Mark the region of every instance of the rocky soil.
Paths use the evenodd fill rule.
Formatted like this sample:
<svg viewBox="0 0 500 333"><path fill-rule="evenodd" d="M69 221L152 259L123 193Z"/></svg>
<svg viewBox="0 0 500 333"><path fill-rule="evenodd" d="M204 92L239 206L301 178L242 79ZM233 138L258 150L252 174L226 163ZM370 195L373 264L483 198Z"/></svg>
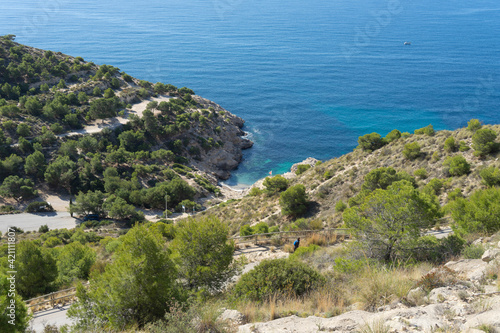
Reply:
<svg viewBox="0 0 500 333"><path fill-rule="evenodd" d="M425 288L419 287L410 291L405 300L378 308L376 312L368 312L355 309L355 303L352 310L335 317L325 318L312 316L305 318L294 316L286 317L267 322L251 323L245 323L245 319L242 314L234 310L226 310L221 317L234 321L238 326L238 333L290 333L335 332L500 332L500 294L498 287L497 276L500 270L500 243L490 243L483 244L488 249L480 259L465 259L449 262L443 266L431 270L426 276L429 281L435 281L437 276L442 283L436 283Z"/></svg>

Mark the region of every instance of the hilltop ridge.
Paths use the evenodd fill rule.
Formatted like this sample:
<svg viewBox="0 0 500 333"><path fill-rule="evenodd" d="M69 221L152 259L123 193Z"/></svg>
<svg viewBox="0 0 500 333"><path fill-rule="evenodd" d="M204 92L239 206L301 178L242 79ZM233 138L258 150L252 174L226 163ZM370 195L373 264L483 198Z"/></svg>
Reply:
<svg viewBox="0 0 500 333"><path fill-rule="evenodd" d="M65 55L59 52L47 51L16 43L14 35L0 36L0 134L1 182L8 178L9 184L18 182L24 177L25 192L14 191L5 184L2 196L11 204L10 198L22 198L19 203L36 198L38 191L73 195L98 191L123 199L126 203L136 207L164 209L164 194L171 196L172 211L183 207L201 209L200 199L220 193L219 180L229 178L230 172L241 162L243 149L250 148L253 143L244 137L244 120L232 114L217 104L197 95L189 87L178 88L170 84L148 82L134 78L117 68L109 65L97 65L82 58ZM167 187L175 178L181 188Z"/></svg>

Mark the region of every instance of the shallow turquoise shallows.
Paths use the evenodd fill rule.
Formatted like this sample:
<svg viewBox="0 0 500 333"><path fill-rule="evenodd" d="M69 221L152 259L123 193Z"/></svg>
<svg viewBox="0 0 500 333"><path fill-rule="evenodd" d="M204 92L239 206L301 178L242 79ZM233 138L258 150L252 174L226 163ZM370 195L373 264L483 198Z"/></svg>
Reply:
<svg viewBox="0 0 500 333"><path fill-rule="evenodd" d="M245 129L256 144L246 152L244 161L228 184L249 184L273 171L279 173L309 156L324 160L348 152L356 146L358 136L375 131L383 135L395 128L407 132L433 123L435 129L452 129L463 126L471 118L478 118L487 123L500 123L500 4L495 0L463 0L459 1L405 0L300 0L188 0L182 1L152 0L139 3L131 0L46 0L1 0L0 5L0 34L16 34L19 42L41 48L59 51L101 64L112 64L138 78L190 87L198 94L215 101L247 121Z"/></svg>

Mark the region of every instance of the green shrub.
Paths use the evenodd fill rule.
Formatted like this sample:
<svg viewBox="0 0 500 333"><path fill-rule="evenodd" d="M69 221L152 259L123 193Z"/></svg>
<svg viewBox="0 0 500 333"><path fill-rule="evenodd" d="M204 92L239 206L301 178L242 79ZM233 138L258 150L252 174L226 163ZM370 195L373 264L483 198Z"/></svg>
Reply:
<svg viewBox="0 0 500 333"><path fill-rule="evenodd" d="M434 162L438 161L441 157L439 153L440 152L435 151L432 155L432 159Z"/></svg>
<svg viewBox="0 0 500 333"><path fill-rule="evenodd" d="M290 227L291 230L307 230L309 229L309 225L306 219L304 218L300 218L296 220Z"/></svg>
<svg viewBox="0 0 500 333"><path fill-rule="evenodd" d="M0 207L0 214L11 214L19 212L11 205L3 205L1 206Z"/></svg>
<svg viewBox="0 0 500 333"><path fill-rule="evenodd" d="M386 144L386 142L380 135L380 134L374 132L374 133L367 134L359 137L358 140L358 148L361 148L362 150L369 151L373 151L382 147Z"/></svg>
<svg viewBox="0 0 500 333"><path fill-rule="evenodd" d="M393 183L397 181L404 180L408 181L415 187L416 183L415 179L410 175L404 171L398 172L392 167L382 167L371 170L368 174L365 175L362 190L373 191L377 189L385 189Z"/></svg>
<svg viewBox="0 0 500 333"><path fill-rule="evenodd" d="M39 228L38 232L41 233L45 233L49 231L49 229L48 225L44 224L46 225L41 225Z"/></svg>
<svg viewBox="0 0 500 333"><path fill-rule="evenodd" d="M423 189L423 192L426 193L433 195L439 195L443 186L443 180L436 178L434 178L430 180L428 184L427 183Z"/></svg>
<svg viewBox="0 0 500 333"><path fill-rule="evenodd" d="M347 259L343 257L337 257L334 261L333 267L335 271L341 273L345 274L349 274L356 273L363 269L364 265L364 261L363 260L351 259Z"/></svg>
<svg viewBox="0 0 500 333"><path fill-rule="evenodd" d="M457 155L452 157L448 157L443 163L446 172L450 174L452 176L459 176L470 173L470 165L463 156L459 155Z"/></svg>
<svg viewBox="0 0 500 333"><path fill-rule="evenodd" d="M345 203L341 200L337 202L335 206L335 210L338 212L342 212L347 208L347 204Z"/></svg>
<svg viewBox="0 0 500 333"><path fill-rule="evenodd" d="M426 179L428 175L427 174L427 170L425 168L421 168L417 170L414 173L415 176L421 179Z"/></svg>
<svg viewBox="0 0 500 333"><path fill-rule="evenodd" d="M472 132L476 132L477 130L481 129L482 125L481 122L477 119L470 119L472 120L468 121L468 125L467 129Z"/></svg>
<svg viewBox="0 0 500 333"><path fill-rule="evenodd" d="M428 126L418 129L415 130L413 134L420 135L424 134L429 136L433 136L435 133L433 126L434 125L428 125Z"/></svg>
<svg viewBox="0 0 500 333"><path fill-rule="evenodd" d="M303 173L312 167L310 166L312 165L306 164L302 164L297 166L296 175L299 175Z"/></svg>
<svg viewBox="0 0 500 333"><path fill-rule="evenodd" d="M470 148L465 141L461 141L459 142L459 146L458 150L461 152L464 152L470 150Z"/></svg>
<svg viewBox="0 0 500 333"><path fill-rule="evenodd" d="M463 194L462 193L460 188L455 188L455 189L449 192L448 191L447 198L448 202L456 200L458 198L464 198Z"/></svg>
<svg viewBox="0 0 500 333"><path fill-rule="evenodd" d="M62 241L59 238L55 237L50 237L45 240L44 245L45 247L52 248L59 245L62 245Z"/></svg>
<svg viewBox="0 0 500 333"><path fill-rule="evenodd" d="M400 131L396 129L394 129L386 135L385 140L385 141L389 143L399 139L401 136L402 135Z"/></svg>
<svg viewBox="0 0 500 333"><path fill-rule="evenodd" d="M286 190L288 186L288 181L284 177L280 175L277 175L273 177L268 177L264 180L263 184L266 188L266 192L270 194L273 194Z"/></svg>
<svg viewBox="0 0 500 333"><path fill-rule="evenodd" d="M280 230L279 226L273 226L269 228L269 233L276 233L280 231Z"/></svg>
<svg viewBox="0 0 500 333"><path fill-rule="evenodd" d="M297 248L293 254L290 254L289 258L293 259L296 258L300 257L309 256L314 252L320 249L321 247L315 244L312 244L306 247L301 247Z"/></svg>
<svg viewBox="0 0 500 333"><path fill-rule="evenodd" d="M253 234L253 228L251 226L247 225L242 225L240 228L240 236L249 236Z"/></svg>
<svg viewBox="0 0 500 333"><path fill-rule="evenodd" d="M257 187L253 187L249 192L249 195L252 196L258 196L262 194L263 193L261 189Z"/></svg>
<svg viewBox="0 0 500 333"><path fill-rule="evenodd" d="M483 180L484 184L490 187L495 186L500 186L500 169L499 169L495 167L491 166L481 170L479 173L481 177Z"/></svg>
<svg viewBox="0 0 500 333"><path fill-rule="evenodd" d="M121 244L123 242L119 239L117 239L110 241L107 245L106 243L105 249L107 253L114 253L118 248Z"/></svg>
<svg viewBox="0 0 500 333"><path fill-rule="evenodd" d="M463 249L462 254L462 256L466 259L481 259L481 258L485 251L484 247L480 244L473 245L471 244Z"/></svg>
<svg viewBox="0 0 500 333"><path fill-rule="evenodd" d="M307 210L307 197L304 185L298 184L291 187L285 191L280 194L280 199L279 201L281 208L282 215L297 216L304 214Z"/></svg>
<svg viewBox="0 0 500 333"><path fill-rule="evenodd" d="M457 198L449 204L449 208L452 217L456 224L454 229L458 234L475 233L484 233L491 234L500 230L500 221L497 216L500 216L500 188L494 187L476 191L467 199L461 198Z"/></svg>
<svg viewBox="0 0 500 333"><path fill-rule="evenodd" d="M498 151L499 145L495 140L497 136L496 132L490 129L484 128L486 129L478 129L472 137L473 146L474 150L474 155L477 156L483 157L489 154Z"/></svg>
<svg viewBox="0 0 500 333"><path fill-rule="evenodd" d="M54 210L52 206L48 203L44 201L36 201L38 202L33 202L29 204L28 205L26 208L26 212L30 213L41 212L53 212Z"/></svg>
<svg viewBox="0 0 500 333"><path fill-rule="evenodd" d="M330 179L333 175L331 171L330 170L326 170L323 176L323 177L325 180L328 179Z"/></svg>
<svg viewBox="0 0 500 333"><path fill-rule="evenodd" d="M415 160L417 158L421 155L421 149L420 145L416 142L411 143L405 144L403 151L403 156L407 159L411 160Z"/></svg>
<svg viewBox="0 0 500 333"><path fill-rule="evenodd" d="M280 295L284 296L289 295L300 296L320 286L325 279L318 272L307 265L297 260L279 259L273 260L265 260L249 272L243 275L233 289L233 296L237 298L259 301L265 300L274 295Z"/></svg>
<svg viewBox="0 0 500 333"><path fill-rule="evenodd" d="M268 233L269 231L269 227L267 223L265 222L261 222L259 223L253 227L253 234L261 234Z"/></svg>
<svg viewBox="0 0 500 333"><path fill-rule="evenodd" d="M457 151L458 148L455 141L454 137L451 136L447 138L444 143L444 150L449 153Z"/></svg>

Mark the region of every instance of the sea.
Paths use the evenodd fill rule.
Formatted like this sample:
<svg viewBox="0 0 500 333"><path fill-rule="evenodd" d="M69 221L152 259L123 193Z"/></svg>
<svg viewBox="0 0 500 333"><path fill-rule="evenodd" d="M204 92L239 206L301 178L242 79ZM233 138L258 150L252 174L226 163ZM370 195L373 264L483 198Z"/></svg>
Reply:
<svg viewBox="0 0 500 333"><path fill-rule="evenodd" d="M286 172L292 164L311 156L324 161L355 149L359 135L375 132L385 135L393 129L407 132L432 124L436 130L463 128L472 117L487 123L500 123L500 3L496 0L437 1L433 0L254 0L250 1L236 0L147 0L142 2L127 0L1 0L0 5L0 35L15 34L19 43L82 57L95 63L113 65L137 78L189 87L197 94L214 101L246 121L244 129L256 144L244 153L244 160L226 184L236 186L245 186L267 175Z"/></svg>

